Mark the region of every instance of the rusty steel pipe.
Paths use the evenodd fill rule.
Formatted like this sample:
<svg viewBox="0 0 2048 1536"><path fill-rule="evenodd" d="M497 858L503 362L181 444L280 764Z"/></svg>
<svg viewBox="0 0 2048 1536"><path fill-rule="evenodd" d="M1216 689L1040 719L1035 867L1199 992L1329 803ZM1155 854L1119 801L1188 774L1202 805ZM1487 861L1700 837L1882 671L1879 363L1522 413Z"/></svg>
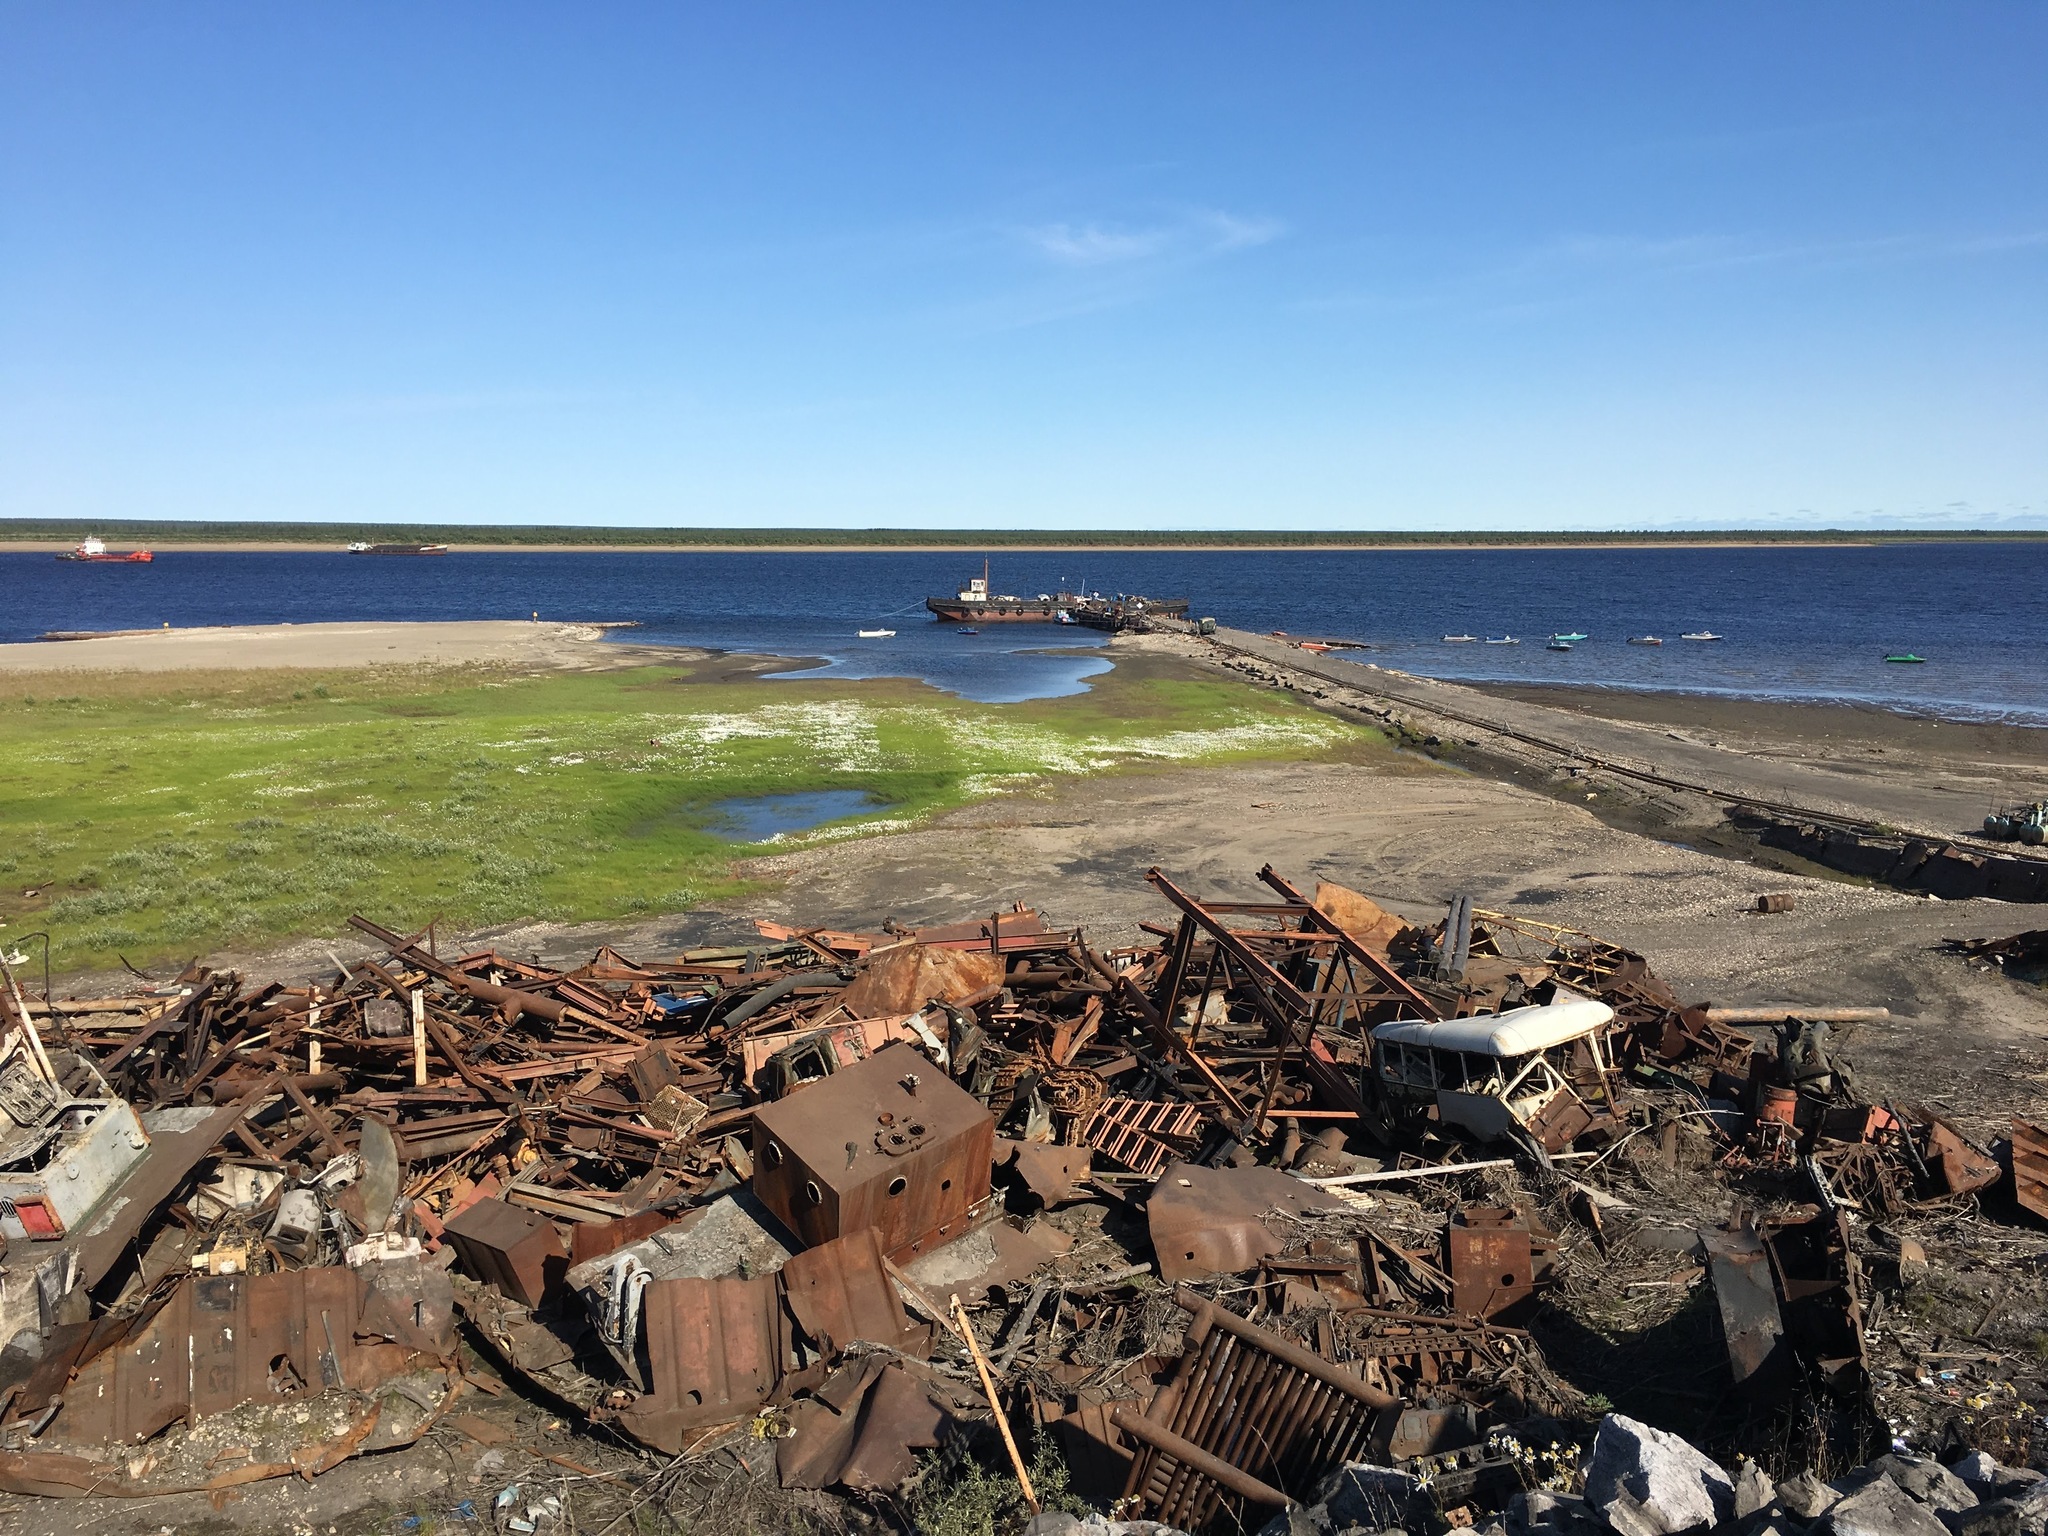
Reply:
<svg viewBox="0 0 2048 1536"><path fill-rule="evenodd" d="M1268 1356L1255 1381L1248 1379L1245 1391L1238 1397L1237 1408L1217 1445L1218 1454L1245 1459L1249 1471L1263 1459L1263 1470L1269 1474L1278 1473L1279 1458L1276 1452L1292 1402L1300 1391L1313 1388L1315 1383Z"/></svg>
<svg viewBox="0 0 2048 1536"><path fill-rule="evenodd" d="M503 1011L508 1022L515 1022L523 1014L529 1014L558 1024L570 1013L572 1005L558 999L480 980L457 971L450 979L451 984L471 997L497 1006Z"/></svg>
<svg viewBox="0 0 2048 1536"><path fill-rule="evenodd" d="M1168 1399L1154 1399L1158 1416L1149 1420L1172 1432L1190 1431L1198 1433L1209 1420L1212 1404L1232 1367L1232 1354L1236 1346L1231 1337L1206 1333L1198 1350L1191 1350L1183 1358L1194 1361L1184 1389ZM1156 1505L1159 1509L1178 1508L1177 1501L1185 1495L1187 1481L1195 1475L1185 1463L1176 1461L1162 1471L1155 1458L1150 1471Z"/></svg>
<svg viewBox="0 0 2048 1536"><path fill-rule="evenodd" d="M1403 1400L1373 1388L1286 1339L1235 1316L1189 1288L1178 1289L1174 1300L1189 1312L1208 1316L1211 1324L1336 1388L1372 1408L1396 1407Z"/></svg>
<svg viewBox="0 0 2048 1536"><path fill-rule="evenodd" d="M1179 1416L1179 1423L1163 1426L1195 1444L1198 1435L1210 1443L1202 1448L1227 1464L1246 1425L1280 1369L1274 1358L1248 1350L1226 1334L1217 1340L1219 1347L1199 1411ZM1181 1522L1192 1529L1207 1523L1214 1494L1200 1485L1201 1471L1181 1462L1171 1485L1176 1496L1183 1500Z"/></svg>
<svg viewBox="0 0 2048 1536"><path fill-rule="evenodd" d="M1112 1414L1113 1424L1151 1447L1249 1500L1267 1507L1290 1508L1294 1502L1287 1495L1211 1454L1181 1437L1119 1406Z"/></svg>

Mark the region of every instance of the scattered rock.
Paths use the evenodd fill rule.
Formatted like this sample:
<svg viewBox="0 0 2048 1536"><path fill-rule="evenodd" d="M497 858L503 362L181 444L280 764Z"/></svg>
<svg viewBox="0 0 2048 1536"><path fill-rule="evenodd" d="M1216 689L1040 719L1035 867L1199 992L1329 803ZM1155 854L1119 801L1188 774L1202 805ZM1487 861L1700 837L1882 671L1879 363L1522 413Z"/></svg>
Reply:
<svg viewBox="0 0 2048 1536"><path fill-rule="evenodd" d="M1759 1464L1751 1460L1744 1460L1738 1468L1734 1480L1734 1514L1740 1520L1768 1507L1777 1496L1776 1485Z"/></svg>
<svg viewBox="0 0 2048 1536"><path fill-rule="evenodd" d="M2017 1469L2003 1466L1983 1451L1973 1451L1949 1465L1948 1469L1962 1480L1980 1499L1989 1500L2018 1494L2042 1480L2042 1474L2028 1469Z"/></svg>
<svg viewBox="0 0 2048 1536"><path fill-rule="evenodd" d="M1783 1508L1796 1519L1809 1522L1820 1518L1840 1499L1841 1494L1822 1481L1812 1471L1804 1471L1778 1484L1776 1498Z"/></svg>
<svg viewBox="0 0 2048 1536"><path fill-rule="evenodd" d="M1402 1527L1410 1503L1421 1488L1414 1475L1397 1469L1353 1462L1340 1469L1319 1490L1318 1502L1326 1508L1334 1528L1341 1531L1354 1526L1373 1531Z"/></svg>
<svg viewBox="0 0 2048 1536"><path fill-rule="evenodd" d="M1609 1414L1599 1427L1586 1480L1586 1500L1622 1536L1670 1536L1699 1527L1718 1525L1733 1515L1735 1492L1729 1474L1682 1438L1619 1414Z"/></svg>
<svg viewBox="0 0 2048 1536"><path fill-rule="evenodd" d="M1982 1499L1997 1496L1998 1464L1986 1453L1980 1450L1970 1452L1949 1465L1949 1470L1963 1481Z"/></svg>
<svg viewBox="0 0 2048 1536"><path fill-rule="evenodd" d="M2036 1481L2017 1492L1951 1517L1950 1528L1961 1536L2048 1536L2048 1481Z"/></svg>
<svg viewBox="0 0 2048 1536"><path fill-rule="evenodd" d="M1832 1536L1947 1536L1947 1529L1927 1505L1912 1497L1888 1476L1878 1475L1869 1480L1863 1487L1842 1497L1828 1512L1822 1529Z"/></svg>
<svg viewBox="0 0 2048 1536"><path fill-rule="evenodd" d="M1605 1523L1579 1496L1539 1489L1516 1493L1505 1511L1506 1536L1604 1536Z"/></svg>
<svg viewBox="0 0 2048 1536"><path fill-rule="evenodd" d="M1081 1517L1061 1511L1046 1511L1030 1519L1023 1528L1024 1536L1185 1536L1173 1527L1147 1520L1111 1521L1098 1512Z"/></svg>
<svg viewBox="0 0 2048 1536"><path fill-rule="evenodd" d="M1952 1527L1957 1536L2041 1536L2048 1524L2037 1515L2030 1519L2028 1509L2019 1499L2002 1498L1980 1505L1977 1509L1957 1516Z"/></svg>
<svg viewBox="0 0 2048 1536"><path fill-rule="evenodd" d="M1870 1470L1883 1474L1916 1500L1939 1514L1958 1513L1978 1507L1978 1496L1961 1477L1931 1459L1894 1453L1883 1456L1871 1464Z"/></svg>

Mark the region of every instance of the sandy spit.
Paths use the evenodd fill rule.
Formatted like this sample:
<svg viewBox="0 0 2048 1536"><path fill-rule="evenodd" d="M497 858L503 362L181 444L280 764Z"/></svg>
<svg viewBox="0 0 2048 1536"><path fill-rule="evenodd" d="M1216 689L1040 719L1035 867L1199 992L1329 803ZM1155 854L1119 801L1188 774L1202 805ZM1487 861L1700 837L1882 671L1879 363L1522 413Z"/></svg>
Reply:
<svg viewBox="0 0 2048 1536"><path fill-rule="evenodd" d="M391 665L483 663L571 670L592 670L643 663L650 648L609 643L601 626L526 621L462 621L454 622L359 622L212 627L121 632L88 639L0 644L0 674L88 671L139 672L281 668L317 669ZM663 647L659 658L679 661L697 653Z"/></svg>

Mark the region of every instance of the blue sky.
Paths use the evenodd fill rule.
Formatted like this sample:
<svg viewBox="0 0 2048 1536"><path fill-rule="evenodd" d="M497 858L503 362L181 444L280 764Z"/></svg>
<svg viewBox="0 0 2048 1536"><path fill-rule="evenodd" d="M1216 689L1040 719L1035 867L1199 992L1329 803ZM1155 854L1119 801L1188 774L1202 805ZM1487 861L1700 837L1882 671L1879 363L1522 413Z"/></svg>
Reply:
<svg viewBox="0 0 2048 1536"><path fill-rule="evenodd" d="M2048 5L1955 4L647 5L26 5L0 0L0 516L855 526L1541 528L2048 524Z"/></svg>

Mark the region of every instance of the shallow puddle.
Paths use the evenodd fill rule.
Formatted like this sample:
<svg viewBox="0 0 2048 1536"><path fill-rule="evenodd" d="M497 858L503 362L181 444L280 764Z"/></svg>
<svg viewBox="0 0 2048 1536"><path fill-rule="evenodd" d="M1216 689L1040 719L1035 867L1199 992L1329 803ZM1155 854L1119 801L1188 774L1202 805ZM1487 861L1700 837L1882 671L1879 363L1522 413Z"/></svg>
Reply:
<svg viewBox="0 0 2048 1536"><path fill-rule="evenodd" d="M865 790L836 790L830 791L769 794L731 798L711 804L704 826L711 834L734 842L755 843L782 833L804 830L833 821L871 812L880 808Z"/></svg>

